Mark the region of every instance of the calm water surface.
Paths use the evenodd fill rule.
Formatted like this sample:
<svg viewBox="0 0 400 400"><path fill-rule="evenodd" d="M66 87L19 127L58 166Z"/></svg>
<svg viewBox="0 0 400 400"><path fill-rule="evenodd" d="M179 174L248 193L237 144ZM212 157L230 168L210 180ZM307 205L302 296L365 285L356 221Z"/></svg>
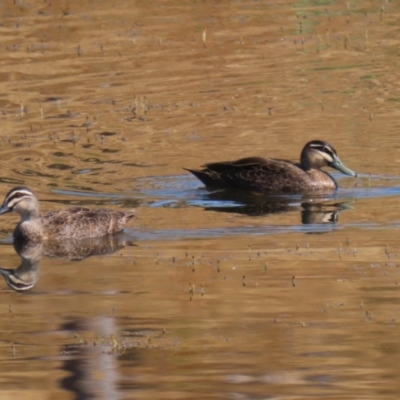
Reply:
<svg viewBox="0 0 400 400"><path fill-rule="evenodd" d="M400 392L400 239L400 146L398 140L400 108L398 69L400 6L394 1L188 1L93 1L79 2L22 0L0 4L0 106L1 130L0 194L4 195L14 185L27 185L37 192L43 211L74 205L115 208L137 208L138 216L116 242L87 244L79 258L72 244L62 255L59 249L22 249L17 255L10 238L18 217L12 214L1 216L1 267L11 269L32 289L18 293L4 279L0 283L0 399L156 399L311 399L397 399ZM298 159L302 146L311 139L326 139L334 145L344 163L360 174L356 179L333 173L341 188L335 195L314 199L299 197L248 200L209 190L181 168L254 155Z"/></svg>

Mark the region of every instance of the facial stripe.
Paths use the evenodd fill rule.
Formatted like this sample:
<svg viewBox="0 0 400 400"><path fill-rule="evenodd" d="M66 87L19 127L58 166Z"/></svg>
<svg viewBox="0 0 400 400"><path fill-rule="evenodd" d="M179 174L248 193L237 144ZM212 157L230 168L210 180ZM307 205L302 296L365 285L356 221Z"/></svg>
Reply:
<svg viewBox="0 0 400 400"><path fill-rule="evenodd" d="M28 290L34 287L36 283L29 282L27 283L22 280L16 276L12 274L11 273L6 281L10 288L17 291L23 291Z"/></svg>
<svg viewBox="0 0 400 400"><path fill-rule="evenodd" d="M327 145L321 144L311 144L310 147L315 149L323 153L325 153L332 157L332 158L336 155L336 151L334 149Z"/></svg>
<svg viewBox="0 0 400 400"><path fill-rule="evenodd" d="M26 190L17 190L19 191L14 191L10 193L5 202L9 208L13 208L21 199L28 197L32 197L32 193Z"/></svg>

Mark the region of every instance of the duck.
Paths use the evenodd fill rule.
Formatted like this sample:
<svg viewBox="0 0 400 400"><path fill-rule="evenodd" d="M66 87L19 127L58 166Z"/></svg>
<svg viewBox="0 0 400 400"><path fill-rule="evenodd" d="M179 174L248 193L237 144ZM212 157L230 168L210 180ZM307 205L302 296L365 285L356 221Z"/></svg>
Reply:
<svg viewBox="0 0 400 400"><path fill-rule="evenodd" d="M208 187L213 188L240 189L275 194L298 194L312 192L332 192L338 189L338 185L334 178L327 172L320 169L327 166L353 177L357 177L356 173L341 162L334 147L326 141L320 140L311 140L303 147L300 157L300 162L296 163L288 160L270 158L254 157L243 158L235 161L218 162L205 164L200 170L184 168L191 173Z"/></svg>
<svg viewBox="0 0 400 400"><path fill-rule="evenodd" d="M63 210L55 211L50 211L39 215L39 202L34 192L26 186L19 186L13 188L8 192L0 209L0 215L10 212L15 212L19 214L21 218L14 231L13 236L14 240L26 240L35 241L54 240L59 241L65 239L79 239L100 237L122 231L129 220L136 214L135 210L120 211L104 209L92 209L81 207L74 207Z"/></svg>

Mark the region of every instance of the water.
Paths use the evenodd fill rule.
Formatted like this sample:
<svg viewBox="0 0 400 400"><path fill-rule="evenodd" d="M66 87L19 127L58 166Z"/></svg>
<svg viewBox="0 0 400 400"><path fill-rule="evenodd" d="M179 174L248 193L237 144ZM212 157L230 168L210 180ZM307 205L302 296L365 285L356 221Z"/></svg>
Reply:
<svg viewBox="0 0 400 400"><path fill-rule="evenodd" d="M117 244L108 242L85 247L85 257L75 257L73 252L27 249L23 255L32 263L23 268L34 287L21 292L0 281L2 328L0 338L0 397L16 399L54 397L85 399L160 398L252 399L279 398L398 398L399 388L399 239L400 177L399 173L397 56L399 8L396 2L357 1L341 3L303 1L167 2L87 2L81 5L62 2L20 2L1 4L0 74L1 84L0 113L2 117L0 191L4 195L14 185L27 185L36 191L43 211L71 206L137 208L139 217L131 221ZM356 179L333 173L341 188L334 195L316 199L292 196L256 201L208 190L184 169L247 156L267 156L297 160L303 145L314 138L331 141L345 165L359 173ZM17 271L22 262L12 245L11 234L18 218L13 214L1 216L1 267Z"/></svg>

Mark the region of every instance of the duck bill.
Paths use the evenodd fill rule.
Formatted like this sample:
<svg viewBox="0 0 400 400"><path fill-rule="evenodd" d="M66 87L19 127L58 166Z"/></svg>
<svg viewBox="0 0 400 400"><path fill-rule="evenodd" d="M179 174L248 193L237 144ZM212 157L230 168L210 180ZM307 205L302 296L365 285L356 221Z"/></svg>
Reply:
<svg viewBox="0 0 400 400"><path fill-rule="evenodd" d="M3 204L0 208L0 215L3 214L7 213L12 211L12 209L11 209L5 204Z"/></svg>
<svg viewBox="0 0 400 400"><path fill-rule="evenodd" d="M340 157L335 156L331 164L329 165L333 168L341 172L346 175L353 176L351 177L356 177L357 175L355 172L344 165L339 158ZM1 214L1 210L0 208L0 212Z"/></svg>

